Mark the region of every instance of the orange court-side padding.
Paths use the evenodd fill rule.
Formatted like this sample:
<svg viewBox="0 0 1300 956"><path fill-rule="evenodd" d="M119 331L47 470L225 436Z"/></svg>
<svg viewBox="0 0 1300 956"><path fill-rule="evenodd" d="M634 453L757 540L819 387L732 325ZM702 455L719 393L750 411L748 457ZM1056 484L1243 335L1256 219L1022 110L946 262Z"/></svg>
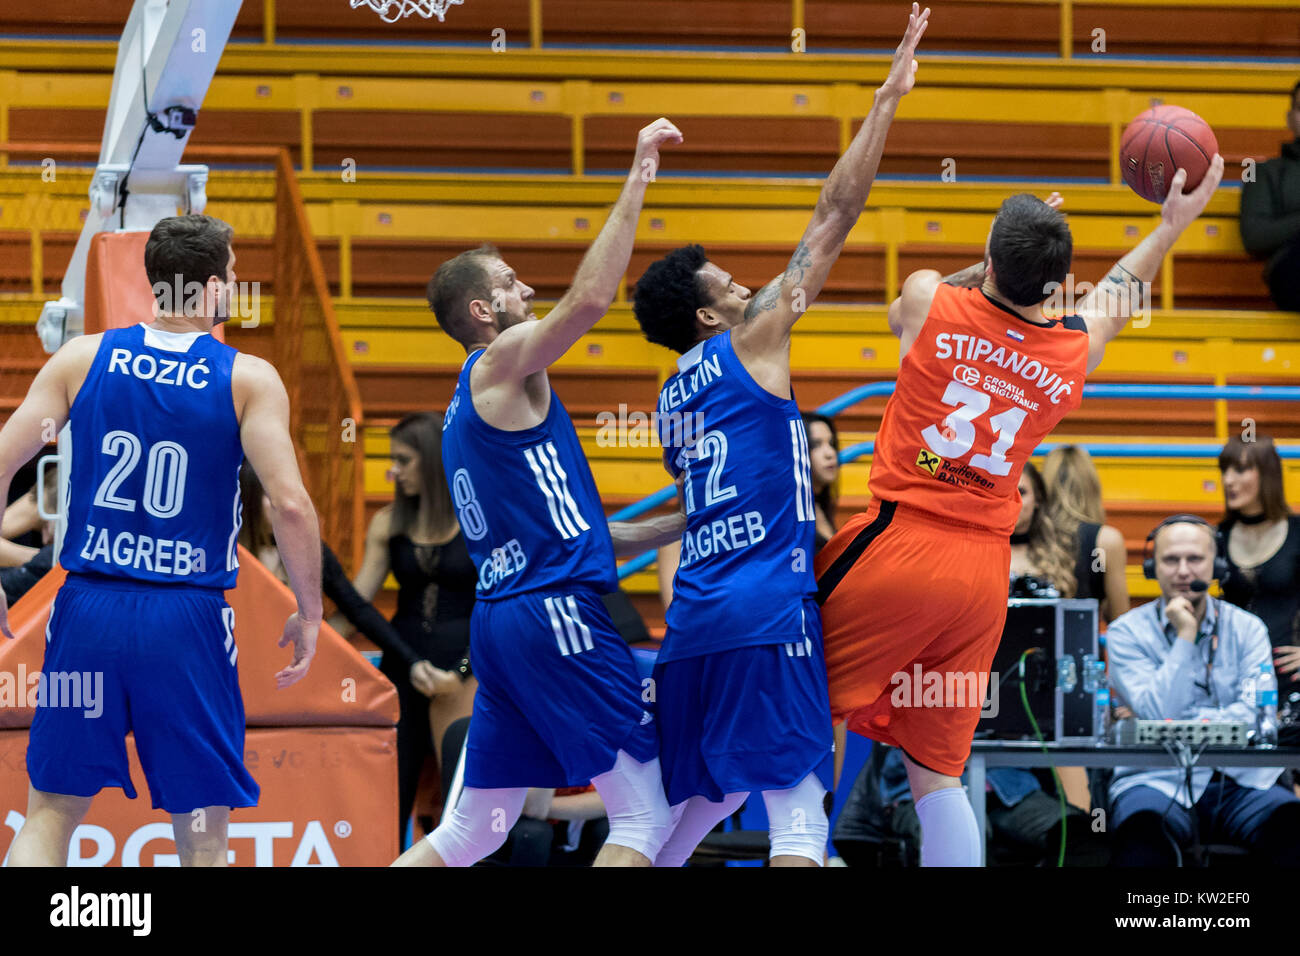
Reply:
<svg viewBox="0 0 1300 956"><path fill-rule="evenodd" d="M233 810L230 821L228 860L235 866L337 865L342 866L385 866L399 854L394 818L398 799L394 728L315 727L249 729L245 744L245 763L262 788L258 806ZM178 866L169 814L152 809L132 736L127 737L131 775L140 793L136 800L128 800L119 787L102 790L70 843L69 864L80 866ZM25 764L28 730L0 730L0 857L6 855L27 811L28 787Z"/></svg>
<svg viewBox="0 0 1300 956"><path fill-rule="evenodd" d="M93 237L88 255L83 305L84 309L83 325L86 334L93 334L113 328L122 328L153 320L155 299L144 268L144 251L149 232L102 232ZM212 334L220 341L225 342L222 324L213 327Z"/></svg>
<svg viewBox="0 0 1300 956"><path fill-rule="evenodd" d="M239 548L240 567L237 587L224 595L235 612L235 636L239 654L237 662L248 727L267 726L395 726L399 713L396 691L391 683L328 624L322 625L315 656L307 676L290 688L278 689L273 676L292 661L292 647L278 647L287 617L297 608L292 592L243 547ZM65 573L57 566L11 609L10 622L15 641L0 641L0 727L30 727L33 711L26 700L11 700L5 696L10 677L16 680L21 666L27 676L38 673L43 659L49 608Z"/></svg>
<svg viewBox="0 0 1300 956"><path fill-rule="evenodd" d="M239 651L238 666L248 726L395 726L400 714L396 688L347 641L326 623L321 628L316 653L307 676L290 688L277 689L274 675L292 661L292 647L278 647L286 619L297 609L294 594L247 550L240 546L238 587L226 593L226 600L235 612L235 634Z"/></svg>
<svg viewBox="0 0 1300 956"><path fill-rule="evenodd" d="M292 648L277 646L287 617L297 608L292 593L246 550L241 547L238 585L225 596L234 611L240 683L246 709L246 765L263 790L259 807L234 811L231 823L264 821L276 826L255 832L284 836L284 851L276 838L275 865L288 865L311 825L322 827L339 864L384 865L397 855L396 829L397 783L395 726L400 710L394 686L333 629L323 624L309 674L293 687L278 690L273 675L292 660ZM5 847L26 810L28 784L24 755L33 712L36 677L42 665L49 609L66 574L57 566L9 610L15 641L0 640L0 803L0 823L11 822L10 831L0 830ZM120 851L142 825L170 819L163 811L152 811L132 741L128 737L133 779L140 795L136 801L127 800L118 788L102 791L86 821L109 831ZM154 854L174 852L161 844L139 859L148 866ZM252 849L236 853L236 863L253 865ZM121 852L104 859L122 863ZM88 859L99 859L90 849L83 854ZM256 858L268 861L264 846Z"/></svg>

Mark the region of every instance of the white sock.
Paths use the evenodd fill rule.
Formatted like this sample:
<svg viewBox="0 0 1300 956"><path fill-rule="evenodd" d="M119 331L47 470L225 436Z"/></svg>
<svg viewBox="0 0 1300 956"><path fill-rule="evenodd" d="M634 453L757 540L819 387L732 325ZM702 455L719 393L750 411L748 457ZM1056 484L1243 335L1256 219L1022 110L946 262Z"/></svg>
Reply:
<svg viewBox="0 0 1300 956"><path fill-rule="evenodd" d="M945 787L924 796L914 804L922 827L921 862L923 867L977 867L982 865L982 841L972 808L963 789L959 787Z"/></svg>

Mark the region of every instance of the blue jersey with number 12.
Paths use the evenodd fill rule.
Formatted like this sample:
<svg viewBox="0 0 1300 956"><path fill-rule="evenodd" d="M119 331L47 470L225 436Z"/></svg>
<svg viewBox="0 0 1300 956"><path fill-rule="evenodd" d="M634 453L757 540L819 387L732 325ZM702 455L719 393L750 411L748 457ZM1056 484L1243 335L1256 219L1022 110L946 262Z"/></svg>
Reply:
<svg viewBox="0 0 1300 956"><path fill-rule="evenodd" d="M817 591L812 567L815 538L815 516L806 433L796 401L772 395L753 380L735 353L730 330L705 340L680 358L677 373L666 382L659 396L657 425L668 468L675 477L686 472L683 492L688 522L666 619L667 635L660 659L666 661L753 645L802 640L815 631L804 615L817 612L806 601Z"/></svg>
<svg viewBox="0 0 1300 956"><path fill-rule="evenodd" d="M177 583L225 590L235 587L238 568L237 541L242 515L238 476L244 455L230 385L236 350L203 333L167 333L141 326L105 331L86 378L69 411L71 458L67 471L67 527L59 562L66 570L159 583Z"/></svg>
<svg viewBox="0 0 1300 956"><path fill-rule="evenodd" d="M475 411L470 387L471 371L486 350L471 353L463 367L444 421L442 449L443 464L461 528L478 573L477 593L480 600L493 600L529 592L584 588L603 595L617 589L612 539L591 472L566 409L552 389L548 413L542 424L518 431L505 431L489 425Z"/></svg>

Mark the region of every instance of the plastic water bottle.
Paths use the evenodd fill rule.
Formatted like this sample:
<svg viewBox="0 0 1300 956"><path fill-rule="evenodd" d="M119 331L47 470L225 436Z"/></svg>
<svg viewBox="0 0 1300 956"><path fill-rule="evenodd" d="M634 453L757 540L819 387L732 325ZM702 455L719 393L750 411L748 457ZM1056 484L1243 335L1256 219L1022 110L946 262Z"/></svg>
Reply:
<svg viewBox="0 0 1300 956"><path fill-rule="evenodd" d="M1277 705L1278 697L1277 682L1268 663L1262 663L1255 684L1256 712L1255 746L1261 748L1273 748L1277 746L1278 740Z"/></svg>
<svg viewBox="0 0 1300 956"><path fill-rule="evenodd" d="M1110 693L1107 679L1103 676L1095 695L1096 711L1094 722L1094 729L1097 743L1109 743L1111 728Z"/></svg>

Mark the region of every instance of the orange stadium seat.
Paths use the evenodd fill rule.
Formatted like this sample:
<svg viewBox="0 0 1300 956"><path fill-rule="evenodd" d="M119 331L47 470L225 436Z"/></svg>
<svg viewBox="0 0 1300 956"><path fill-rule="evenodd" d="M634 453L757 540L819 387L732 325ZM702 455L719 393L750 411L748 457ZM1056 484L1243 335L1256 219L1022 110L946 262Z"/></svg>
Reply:
<svg viewBox="0 0 1300 956"><path fill-rule="evenodd" d="M540 9L544 42L551 45L630 46L748 46L789 49L792 41L792 0L657 0L655 16L645 16L643 4L605 0L544 0ZM1193 56L1300 56L1300 36L1293 13L1284 7L1240 5L1226 0L1213 6L1189 0L1186 4L1151 6L1074 2L1071 50L1080 57L1093 51L1096 29L1105 30L1107 55L1153 54ZM275 0L273 18L276 35L325 43L364 40L448 43L491 43L493 29L504 29L513 44L527 43L530 28L528 4L515 0L469 0L437 24L412 17L387 25L369 10L352 10L344 0ZM1057 3L963 2L945 4L944 17L933 23L927 38L937 49L1054 55L1059 51L1060 12ZM892 20L898 5L890 0L804 0L806 49L888 49L898 43ZM75 0L50 0L41 6L13 5L0 14L0 31L20 35L118 35L131 7L130 0L100 0L92 6ZM245 2L231 38L243 41L263 39L268 27L264 3Z"/></svg>

